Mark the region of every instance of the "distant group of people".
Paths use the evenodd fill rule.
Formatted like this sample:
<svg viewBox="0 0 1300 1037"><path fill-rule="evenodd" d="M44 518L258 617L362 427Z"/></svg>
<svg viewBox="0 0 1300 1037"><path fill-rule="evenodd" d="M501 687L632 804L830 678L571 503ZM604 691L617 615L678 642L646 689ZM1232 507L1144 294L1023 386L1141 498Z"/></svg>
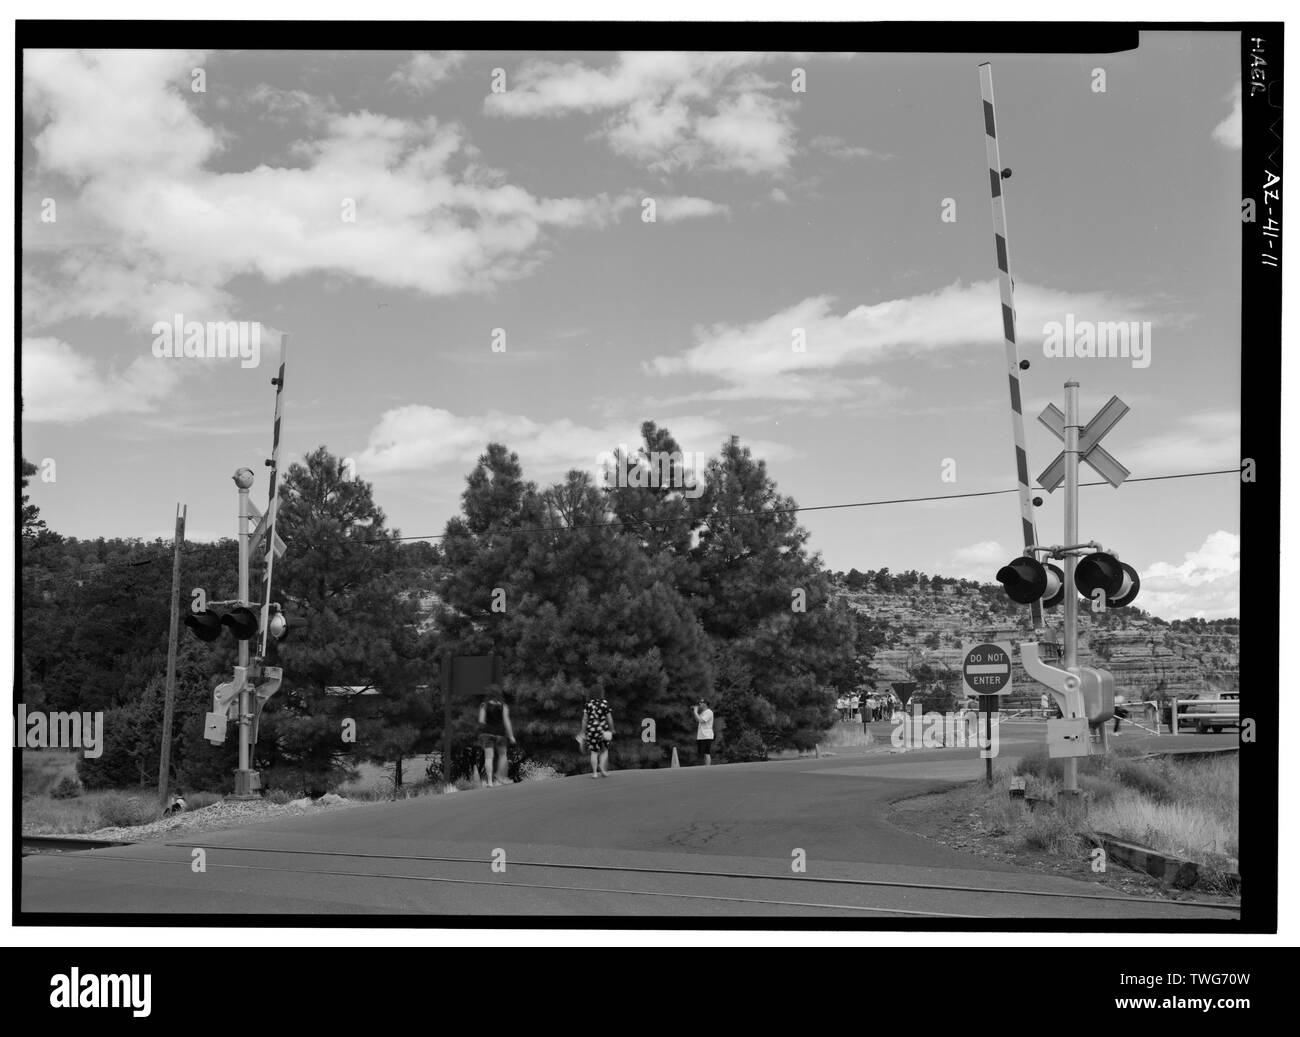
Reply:
<svg viewBox="0 0 1300 1037"><path fill-rule="evenodd" d="M852 721L857 715L865 728L868 723L888 719L892 712L893 702L889 699L864 693L856 697L850 696L840 696L837 701L837 707L842 721Z"/></svg>
<svg viewBox="0 0 1300 1037"><path fill-rule="evenodd" d="M478 717L479 732L478 742L484 753L485 785L491 787L508 784L508 746L516 744L509 708L501 691L493 690L481 700ZM590 754L591 778L608 777L609 749L614 737L615 721L612 707L605 698L599 697L585 702L575 737L580 749L585 749ZM696 725L697 756L705 766L711 766L711 754L714 737L714 715L705 699L701 698L692 709Z"/></svg>

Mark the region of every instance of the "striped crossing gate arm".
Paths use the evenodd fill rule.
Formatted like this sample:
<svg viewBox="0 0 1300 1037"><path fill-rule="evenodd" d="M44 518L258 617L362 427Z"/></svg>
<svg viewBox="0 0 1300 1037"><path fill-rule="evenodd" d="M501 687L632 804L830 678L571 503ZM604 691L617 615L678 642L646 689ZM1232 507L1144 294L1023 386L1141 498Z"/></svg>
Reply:
<svg viewBox="0 0 1300 1037"><path fill-rule="evenodd" d="M268 464L270 468L268 506L266 518L266 551L264 573L263 602L261 616L261 642L260 655L264 660L268 649L270 606L272 599L272 580L276 538L276 523L278 511L278 483L285 375L288 337L287 333L282 333L280 345L280 362L275 383L276 387L272 451Z"/></svg>
<svg viewBox="0 0 1300 1037"><path fill-rule="evenodd" d="M979 65L996 252L1006 364L1008 375L1017 483L1022 526L1021 533L1025 549L1037 543L1037 539L1026 449L1020 380L1020 359L1018 351L1012 279L1009 268L1005 203L1002 187L1001 165L996 126L991 65L986 62ZM1031 602L1032 623L1035 630L1043 627L1043 613L1041 601Z"/></svg>

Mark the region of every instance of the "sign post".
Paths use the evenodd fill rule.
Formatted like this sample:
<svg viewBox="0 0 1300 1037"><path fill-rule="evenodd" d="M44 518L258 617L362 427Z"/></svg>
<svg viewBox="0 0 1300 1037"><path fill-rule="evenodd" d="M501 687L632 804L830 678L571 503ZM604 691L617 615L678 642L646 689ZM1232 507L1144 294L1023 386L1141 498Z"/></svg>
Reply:
<svg viewBox="0 0 1300 1037"><path fill-rule="evenodd" d="M175 686L179 615L181 560L187 509L178 504L176 518L170 619L162 737L161 741L158 792L160 802L165 809L168 804L170 753L174 714Z"/></svg>
<svg viewBox="0 0 1300 1037"><path fill-rule="evenodd" d="M963 659L962 670L963 683L968 693L978 696L980 710L985 713L985 745L992 747L992 713L998 707L999 696L1009 692L1012 680L1012 649L1008 643L984 642L968 648ZM991 785L993 781L993 765L991 752L986 757L986 780Z"/></svg>
<svg viewBox="0 0 1300 1037"><path fill-rule="evenodd" d="M452 698L469 699L486 694L489 686L500 683L501 677L500 657L494 654L481 656L444 656L441 661L440 680L444 711L443 738L443 781L445 785L451 783L451 738Z"/></svg>
<svg viewBox="0 0 1300 1037"><path fill-rule="evenodd" d="M251 745L252 701L251 690L247 679L239 681L237 696L238 765L235 775L235 787L233 799L255 799L260 782L251 766L252 752ZM254 473L249 468L239 468L232 477L238 489L238 600L243 603L249 602L251 522L249 491L254 480ZM238 644L237 671L247 675L250 663L249 642L241 639Z"/></svg>
<svg viewBox="0 0 1300 1037"><path fill-rule="evenodd" d="M1131 473L1100 445L1100 441L1131 409L1116 396L1112 397L1085 427L1081 425L1079 413L1079 382L1072 380L1065 383L1065 412L1050 403L1039 416L1039 421L1063 441L1063 450L1039 476L1039 484L1050 493L1064 482L1064 544L1062 548L1064 577L1064 623L1062 665L1066 671L1075 672L1078 667L1078 594L1076 584L1076 571L1080 550L1078 527L1078 473L1080 460L1086 462L1116 489ZM1070 756L1064 760L1064 792L1072 796L1078 795L1077 758Z"/></svg>

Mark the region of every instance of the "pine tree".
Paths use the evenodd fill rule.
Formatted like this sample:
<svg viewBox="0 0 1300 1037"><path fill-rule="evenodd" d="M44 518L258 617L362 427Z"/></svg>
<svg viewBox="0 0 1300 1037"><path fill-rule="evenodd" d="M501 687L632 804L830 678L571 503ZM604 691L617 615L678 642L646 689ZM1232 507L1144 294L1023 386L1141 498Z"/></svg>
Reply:
<svg viewBox="0 0 1300 1037"><path fill-rule="evenodd" d="M39 471L38 467L25 458L21 458L20 478L22 491L21 496L21 515L20 519L22 536L27 537L34 536L46 529L46 522L39 517L39 508L35 505L30 503L30 498L26 491L28 487L30 478Z"/></svg>
<svg viewBox="0 0 1300 1037"><path fill-rule="evenodd" d="M350 477L339 459L322 446L288 469L282 485L278 527L288 549L275 566L273 594L289 614L307 622L279 647L274 661L285 668L281 690L266 706L257 747L258 764L267 767L266 783L317 792L339 781L358 758L394 764L432 741L429 665L417 628L418 611L414 593L404 583L397 533L387 529L385 513L374 503L371 483ZM377 689L379 695L350 697L327 694L327 688ZM356 744L343 742L344 720L355 722Z"/></svg>
<svg viewBox="0 0 1300 1037"><path fill-rule="evenodd" d="M628 532L611 514L606 495L585 472L571 471L564 481L541 493L523 479L517 456L499 444L491 444L469 477L463 499L464 516L449 521L443 545L444 567L438 590L445 607L439 618L441 650L458 655L495 653L500 656L516 734L528 752L576 761L575 735L585 700L607 698L615 712L619 737L613 751L628 758L658 759L664 746L694 733L689 704L708 692L709 678L706 643L689 607L667 577L674 564L666 552L645 550L644 538ZM472 729L472 708L457 706L461 721L452 733L459 738ZM639 741L641 721L655 721L656 742Z"/></svg>
<svg viewBox="0 0 1300 1037"><path fill-rule="evenodd" d="M770 748L810 748L819 734L834 722L836 689L851 690L856 682L850 649L855 641L855 619L847 609L828 609L830 582L817 557L806 553L807 532L798 525L795 501L778 493L763 463L733 439L708 466L706 489L701 499L704 530L692 555L697 564L698 615L714 643L714 659L723 684L717 713L724 719L724 749L734 759L733 745L744 742L744 754L760 757Z"/></svg>

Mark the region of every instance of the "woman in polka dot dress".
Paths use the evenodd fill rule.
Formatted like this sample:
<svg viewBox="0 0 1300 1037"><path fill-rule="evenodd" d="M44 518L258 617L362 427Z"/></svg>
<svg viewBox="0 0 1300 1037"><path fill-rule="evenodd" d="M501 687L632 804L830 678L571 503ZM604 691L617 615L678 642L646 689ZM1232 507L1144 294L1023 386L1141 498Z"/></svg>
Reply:
<svg viewBox="0 0 1300 1037"><path fill-rule="evenodd" d="M590 755L593 779L602 776L607 777L608 747L612 737L614 718L608 702L603 698L587 701L584 708L583 721L584 740Z"/></svg>

